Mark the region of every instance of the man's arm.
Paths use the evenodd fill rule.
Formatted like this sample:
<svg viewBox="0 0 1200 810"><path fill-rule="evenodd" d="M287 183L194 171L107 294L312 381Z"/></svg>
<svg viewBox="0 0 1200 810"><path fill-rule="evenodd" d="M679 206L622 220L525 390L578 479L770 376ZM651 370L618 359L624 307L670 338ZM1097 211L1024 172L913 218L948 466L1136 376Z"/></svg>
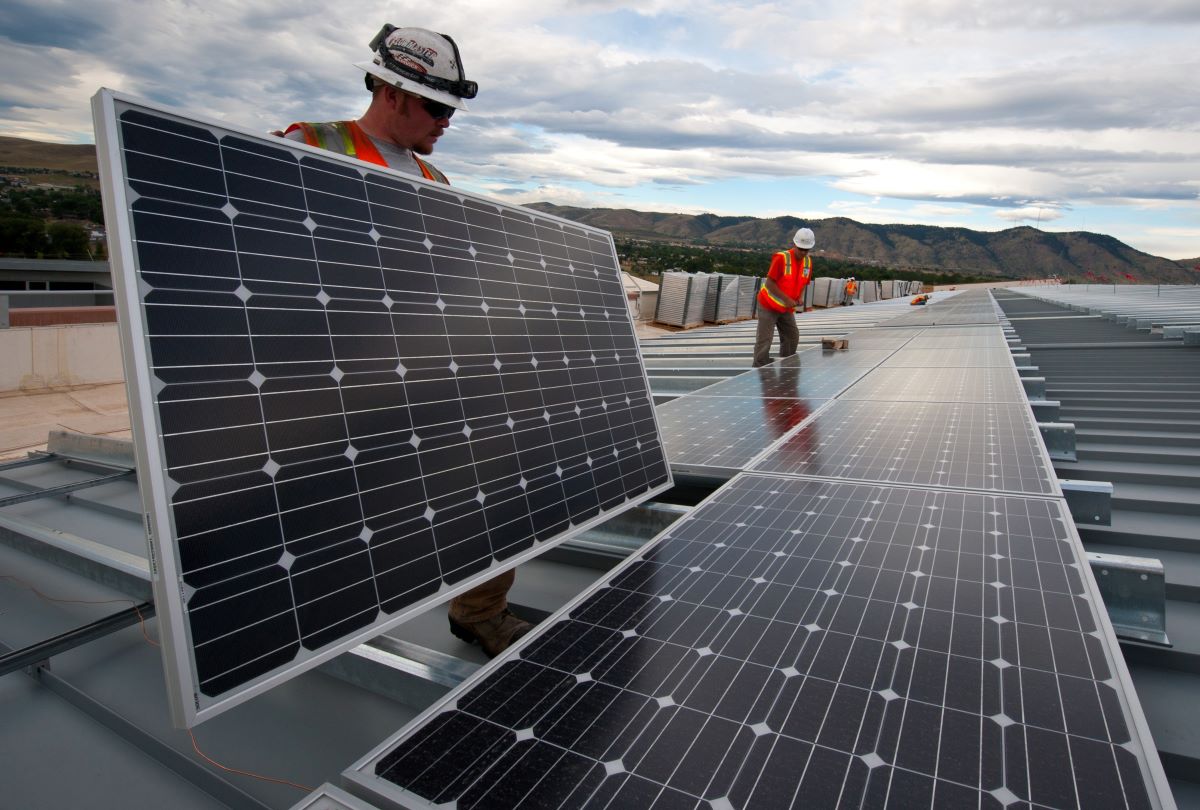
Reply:
<svg viewBox="0 0 1200 810"><path fill-rule="evenodd" d="M782 302L785 306L796 307L798 302L783 293L776 282L768 275L764 281L764 285L767 289L769 294L778 301Z"/></svg>

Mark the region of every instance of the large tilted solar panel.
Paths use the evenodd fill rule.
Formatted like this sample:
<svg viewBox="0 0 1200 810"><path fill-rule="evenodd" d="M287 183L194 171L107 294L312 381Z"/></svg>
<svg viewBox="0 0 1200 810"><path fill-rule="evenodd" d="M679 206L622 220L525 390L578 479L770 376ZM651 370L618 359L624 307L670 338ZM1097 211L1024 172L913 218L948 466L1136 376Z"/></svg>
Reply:
<svg viewBox="0 0 1200 810"><path fill-rule="evenodd" d="M837 400L821 411L811 422L758 460L750 469L762 472L1043 495L1059 495L1057 480L1043 449L1035 422L1027 405L1015 403L986 403L896 402Z"/></svg>
<svg viewBox="0 0 1200 810"><path fill-rule="evenodd" d="M1024 391L1014 368L994 367L990 368L946 367L932 368L881 367L873 370L838 397L842 399L858 399L892 401L999 402L1022 403L1026 401Z"/></svg>
<svg viewBox="0 0 1200 810"><path fill-rule="evenodd" d="M176 721L190 725L323 660L670 485L670 477L609 234L278 139L186 119L101 91L95 109L141 480L147 509L166 667Z"/></svg>
<svg viewBox="0 0 1200 810"><path fill-rule="evenodd" d="M697 397L682 396L658 406L657 415L671 468L676 475L691 474L723 479L731 478L743 469L762 451L797 427L826 401L791 398L727 397Z"/></svg>
<svg viewBox="0 0 1200 810"><path fill-rule="evenodd" d="M509 655L484 669L344 774L346 787L386 807L701 808L857 807L988 808L1025 807L1142 808L1171 805L1170 795L1098 592L1080 563L1082 549L1061 500L833 482L742 474L540 628Z"/></svg>

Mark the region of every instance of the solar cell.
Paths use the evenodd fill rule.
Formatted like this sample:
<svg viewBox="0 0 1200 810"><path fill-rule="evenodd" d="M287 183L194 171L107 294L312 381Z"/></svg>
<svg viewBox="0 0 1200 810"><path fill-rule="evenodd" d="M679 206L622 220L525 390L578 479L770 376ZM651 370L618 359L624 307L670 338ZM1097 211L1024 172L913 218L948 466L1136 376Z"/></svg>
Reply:
<svg viewBox="0 0 1200 810"><path fill-rule="evenodd" d="M1057 480L1041 445L1038 431L1027 405L1011 403L988 403L984 404L837 400L817 414L811 422L753 464L751 469L763 472L1046 495L1058 495Z"/></svg>
<svg viewBox="0 0 1200 810"><path fill-rule="evenodd" d="M164 641L164 654L177 722L192 724L348 647L671 484L610 234L278 139L188 119L101 90L94 102L125 356Z"/></svg>
<svg viewBox="0 0 1200 810"><path fill-rule="evenodd" d="M767 807L1152 807L1171 801L1112 634L1068 516L1060 500L742 474L538 630L507 657L486 668L344 774L346 785L375 802L407 807L457 806L762 808Z"/></svg>

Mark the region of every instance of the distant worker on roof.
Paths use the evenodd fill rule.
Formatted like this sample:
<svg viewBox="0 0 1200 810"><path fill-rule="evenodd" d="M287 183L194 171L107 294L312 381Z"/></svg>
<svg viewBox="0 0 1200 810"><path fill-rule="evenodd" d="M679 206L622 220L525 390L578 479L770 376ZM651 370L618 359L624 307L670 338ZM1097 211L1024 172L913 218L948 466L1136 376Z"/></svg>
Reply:
<svg viewBox="0 0 1200 810"><path fill-rule="evenodd" d="M770 348L775 332L778 331L780 344L779 355L784 358L795 354L800 339L793 310L802 304L804 289L812 278L812 262L809 253L816 243L813 231L808 228L799 228L794 237L794 245L787 250L776 253L758 294L757 332L752 365L758 367L771 363Z"/></svg>
<svg viewBox="0 0 1200 810"><path fill-rule="evenodd" d="M844 297L842 305L853 305L858 289L857 281L854 277L850 277L846 283L844 291Z"/></svg>
<svg viewBox="0 0 1200 810"><path fill-rule="evenodd" d="M427 160L456 110L467 110L465 100L477 96L477 82L466 80L457 44L449 36L416 27L399 28L385 24L369 45L374 59L354 65L366 72L364 83L373 96L365 113L355 121L291 124L284 137L439 183L449 183L448 178ZM479 644L490 657L498 654L530 630L532 625L509 612L507 598L516 576L511 569L450 600L449 617L451 633L465 641Z"/></svg>

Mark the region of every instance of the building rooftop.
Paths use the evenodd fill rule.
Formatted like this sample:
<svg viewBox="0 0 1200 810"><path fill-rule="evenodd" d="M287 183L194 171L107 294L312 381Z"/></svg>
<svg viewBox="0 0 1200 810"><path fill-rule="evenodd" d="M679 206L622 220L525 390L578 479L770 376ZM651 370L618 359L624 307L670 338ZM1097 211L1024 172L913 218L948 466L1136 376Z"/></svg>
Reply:
<svg viewBox="0 0 1200 810"><path fill-rule="evenodd" d="M290 807L323 783L338 783L341 772L484 664L483 654L448 635L443 612L434 608L377 639L198 726L191 734L170 725L150 589L142 513L127 437L130 423L122 384L0 397L0 449L5 459L37 462L0 470L0 606L0 654L58 639L0 680L6 799L21 807ZM1121 645L1179 807L1200 807L1200 737L1200 561L1200 470L1194 461L1200 441L1200 348L1162 334L1160 305L1144 290L1109 296L1125 305L1123 321L1089 310L1092 290L1032 288L994 293L1029 356L1024 378L1044 378L1045 402L1058 402L1054 422L1074 423L1076 461L1058 460L1053 467L1060 479L1113 482L1112 525L1078 525L1086 550L1163 560L1169 648L1125 641ZM676 488L522 565L512 599L520 612L539 619L556 611L714 490L706 475L678 475ZM680 331L637 325L656 403L663 405L746 371L753 341L754 322ZM914 313L902 301L812 312L800 318L803 350L822 340ZM1190 290L1180 290L1167 309L1188 311ZM1141 330L1129 307L1154 322ZM58 496L22 499L58 487ZM99 438L58 435L46 446L51 430Z"/></svg>

